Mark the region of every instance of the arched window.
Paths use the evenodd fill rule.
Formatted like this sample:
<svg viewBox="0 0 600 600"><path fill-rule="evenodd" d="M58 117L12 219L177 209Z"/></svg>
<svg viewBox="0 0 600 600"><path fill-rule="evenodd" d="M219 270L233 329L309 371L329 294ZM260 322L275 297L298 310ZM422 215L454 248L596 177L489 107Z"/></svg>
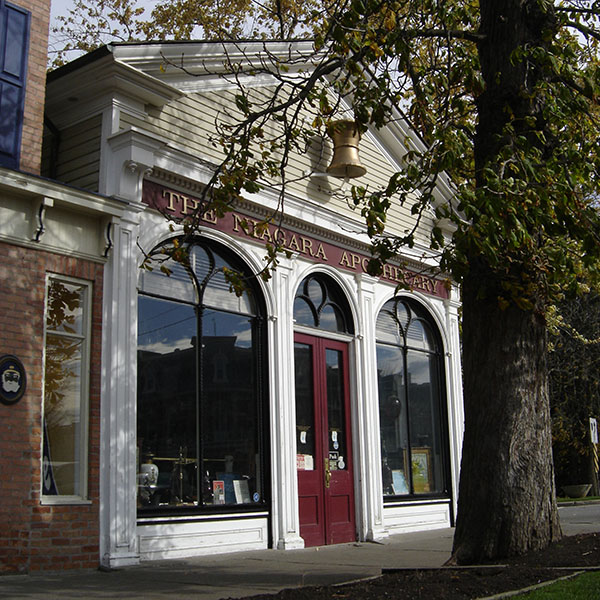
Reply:
<svg viewBox="0 0 600 600"><path fill-rule="evenodd" d="M381 440L382 470L384 498L420 495L442 495L448 493L447 454L447 429L445 415L442 350L438 332L427 312L416 302L404 297L397 297L387 302L379 314L376 327L377 343L377 362Z"/></svg>
<svg viewBox="0 0 600 600"><path fill-rule="evenodd" d="M137 391L138 508L145 512L241 506L247 511L248 505L265 507L265 455L266 442L263 438L265 414L263 364L264 333L262 300L251 273L243 263L216 243L202 240L189 245L186 257L178 262L157 251L150 270L141 274L138 301L138 382ZM247 276L248 290L238 296L230 290L224 274L225 269L235 270Z"/></svg>
<svg viewBox="0 0 600 600"><path fill-rule="evenodd" d="M353 333L353 326L350 309L347 299L337 284L329 277L320 273L316 273L305 278L300 284L297 289L294 301L294 319L296 324L318 329L343 333Z"/></svg>

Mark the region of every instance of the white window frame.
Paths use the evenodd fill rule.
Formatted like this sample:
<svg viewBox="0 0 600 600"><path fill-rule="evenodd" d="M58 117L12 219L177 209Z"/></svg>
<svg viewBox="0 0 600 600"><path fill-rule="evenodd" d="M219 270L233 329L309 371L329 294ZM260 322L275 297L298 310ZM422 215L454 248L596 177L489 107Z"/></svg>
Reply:
<svg viewBox="0 0 600 600"><path fill-rule="evenodd" d="M89 391L91 355L91 333L93 285L90 281L53 273L46 274L44 309L44 332L43 363L44 367L42 395L41 460L41 467L40 490L41 504L48 505L81 504L92 504L88 497L89 432ZM43 447L45 431L44 424L45 396L45 374L47 339L48 290L52 281L57 281L80 286L85 289L84 295L82 317L82 334L52 331L53 335L63 336L72 339L81 339L81 370L80 427L78 443L79 451L79 494L69 495L43 495L44 459Z"/></svg>

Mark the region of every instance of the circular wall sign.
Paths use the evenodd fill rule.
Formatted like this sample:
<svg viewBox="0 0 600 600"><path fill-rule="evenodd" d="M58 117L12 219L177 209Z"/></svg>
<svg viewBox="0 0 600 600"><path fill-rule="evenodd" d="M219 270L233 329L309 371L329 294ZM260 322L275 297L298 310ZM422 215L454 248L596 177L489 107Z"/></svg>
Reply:
<svg viewBox="0 0 600 600"><path fill-rule="evenodd" d="M14 356L10 355L5 355L0 358L0 401L8 405L16 403L24 395L26 388L26 375L24 367L20 360Z"/></svg>

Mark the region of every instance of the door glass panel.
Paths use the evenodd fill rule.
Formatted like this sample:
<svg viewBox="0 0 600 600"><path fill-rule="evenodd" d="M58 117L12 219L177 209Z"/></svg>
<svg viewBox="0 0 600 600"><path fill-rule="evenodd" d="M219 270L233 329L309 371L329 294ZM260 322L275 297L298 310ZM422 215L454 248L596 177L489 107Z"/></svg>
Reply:
<svg viewBox="0 0 600 600"><path fill-rule="evenodd" d="M345 470L347 466L346 439L344 401L345 401L343 379L343 356L341 351L326 349L327 408L328 420L328 445L330 470Z"/></svg>
<svg viewBox="0 0 600 600"><path fill-rule="evenodd" d="M138 506L168 506L195 505L198 501L195 482L197 461L196 440L197 417L196 410L196 315L193 307L169 301L140 296L138 300L138 429L137 433L139 457L138 468Z"/></svg>
<svg viewBox="0 0 600 600"><path fill-rule="evenodd" d="M313 392L312 347L306 344L295 343L295 384L296 406L296 420L297 466L298 470L314 470L315 452L315 422Z"/></svg>
<svg viewBox="0 0 600 600"><path fill-rule="evenodd" d="M380 424L381 430L381 444L382 466L383 492L385 496L408 494L410 489L410 474L408 468L408 438L406 396L404 377L404 366L403 349L396 347L378 344L377 349Z"/></svg>
<svg viewBox="0 0 600 600"><path fill-rule="evenodd" d="M435 399L438 393L434 366L435 362L429 354L407 351L407 367L409 380L410 422L410 431L413 485L415 494L442 491L442 484L440 434L440 420Z"/></svg>

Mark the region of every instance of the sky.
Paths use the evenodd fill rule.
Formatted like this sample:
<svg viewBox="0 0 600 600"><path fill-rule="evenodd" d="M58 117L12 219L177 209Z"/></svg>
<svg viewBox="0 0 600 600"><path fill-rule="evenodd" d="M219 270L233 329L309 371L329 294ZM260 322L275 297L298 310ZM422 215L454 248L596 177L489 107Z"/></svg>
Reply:
<svg viewBox="0 0 600 600"><path fill-rule="evenodd" d="M73 6L73 0L52 0L51 7L51 24L54 22L57 15L66 15L70 7ZM156 3L152 0L138 0L138 5L142 7L149 7Z"/></svg>
<svg viewBox="0 0 600 600"><path fill-rule="evenodd" d="M67 16L70 8L74 6L74 0L51 0L50 34L49 43L50 58L52 59L52 50L63 46L59 43L53 44L56 38L52 33L52 27L58 24L56 20L58 16ZM137 6L145 8L145 14L148 15L155 4L156 4L157 0L137 0ZM72 60L77 57L77 53L70 53L68 60ZM91 2L95 2L95 0L88 0Z"/></svg>

